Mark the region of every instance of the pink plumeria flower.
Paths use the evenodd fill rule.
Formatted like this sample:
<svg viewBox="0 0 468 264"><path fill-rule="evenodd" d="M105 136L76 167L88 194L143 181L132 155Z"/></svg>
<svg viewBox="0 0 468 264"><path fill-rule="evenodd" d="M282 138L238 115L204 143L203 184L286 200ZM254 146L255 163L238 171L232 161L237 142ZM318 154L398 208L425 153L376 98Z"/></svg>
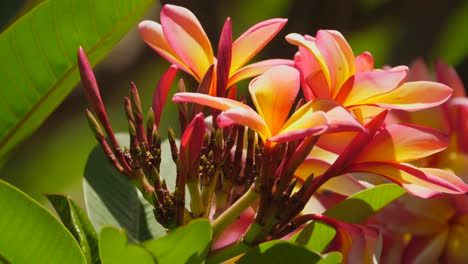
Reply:
<svg viewBox="0 0 468 264"><path fill-rule="evenodd" d="M210 94L217 94L213 87L220 80L226 88L241 80L258 75L274 66L283 64L292 65L293 61L282 59L271 59L244 66L251 59L283 28L287 20L278 18L267 20L257 24L249 29L232 43L231 21L227 20L223 29L218 50L218 62L216 59L210 42L200 23L193 13L185 8L173 5L164 5L161 11L160 23L152 21L144 21L139 24L139 30L142 37L147 44L165 59L174 64L184 71L192 75L200 82L212 64L216 64Z"/></svg>
<svg viewBox="0 0 468 264"><path fill-rule="evenodd" d="M265 143L282 142L298 139L311 135L318 135L324 133L327 129L329 125L329 120L323 111L314 111L314 103L310 102L302 106L290 116L289 115L299 91L299 73L295 68L288 66L277 66L262 74L251 82L249 86L249 91L257 111L247 105L237 101L226 98L216 97L204 94L194 93L178 93L174 95L173 102L191 102L211 107L223 111L217 118L218 126L223 127L236 124L248 127L256 131Z"/></svg>
<svg viewBox="0 0 468 264"><path fill-rule="evenodd" d="M287 35L286 40L299 47L299 51L295 58L296 66L301 72L301 78L303 90L306 100L312 100L316 98L328 98L336 101L351 111L362 120L373 117L384 109L402 109L408 111L414 111L431 107L441 104L451 96L452 89L443 84L428 81L406 82L408 75L408 69L405 65L385 70L373 69L373 57L367 52L355 57L351 48L345 39L338 31L328 30L319 30L315 38L307 35L303 36L295 33Z"/></svg>

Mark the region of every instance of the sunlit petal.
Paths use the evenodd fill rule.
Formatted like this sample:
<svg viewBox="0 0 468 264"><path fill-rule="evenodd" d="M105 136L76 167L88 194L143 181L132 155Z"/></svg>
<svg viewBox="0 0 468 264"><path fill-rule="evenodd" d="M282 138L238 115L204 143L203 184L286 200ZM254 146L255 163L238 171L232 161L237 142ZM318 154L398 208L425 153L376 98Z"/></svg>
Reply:
<svg viewBox="0 0 468 264"><path fill-rule="evenodd" d="M422 81L416 82L407 82L396 89L388 93L370 98L361 102L363 104L375 105L391 109L403 109L409 111L414 111L436 106L439 105L449 99L453 92L451 88L443 84L434 82Z"/></svg>
<svg viewBox="0 0 468 264"><path fill-rule="evenodd" d="M264 119L271 131L272 135L276 135L278 133L285 122L294 103L300 88L299 72L295 68L288 66L276 66L250 82L249 89L254 104L260 116Z"/></svg>
<svg viewBox="0 0 468 264"><path fill-rule="evenodd" d="M178 66L179 68L188 73L193 74L193 73L189 68L179 57L167 41L162 30L162 26L160 24L153 21L145 20L138 25L138 29L141 36L145 42L161 56L170 62Z"/></svg>
<svg viewBox="0 0 468 264"><path fill-rule="evenodd" d="M260 136L264 139L271 137L271 133L270 130L265 122L254 110L250 108L240 107L234 107L227 110L219 115L217 120L219 127L224 127L230 125L234 123L239 125L248 127L258 132Z"/></svg>
<svg viewBox="0 0 468 264"><path fill-rule="evenodd" d="M328 128L327 133L332 133L348 131L365 131L365 129L357 119L342 106L335 101L328 99L315 99L312 104L314 111L324 111L327 117L330 121L329 130Z"/></svg>
<svg viewBox="0 0 468 264"><path fill-rule="evenodd" d="M331 87L331 82L330 71L329 71L327 63L324 58L321 54L320 50L317 47L315 43L309 40L306 40L306 38L296 33L291 33L286 36L286 40L290 43L297 46L302 47L313 55L317 61L320 66L321 69L329 87ZM299 52L303 53L302 51Z"/></svg>
<svg viewBox="0 0 468 264"><path fill-rule="evenodd" d="M252 110L254 112L250 107L238 101L226 98L216 97L204 94L198 93L191 93L186 92L182 93L175 93L171 101L176 102L188 102L195 103L213 108L224 111L234 107L238 107Z"/></svg>
<svg viewBox="0 0 468 264"><path fill-rule="evenodd" d="M276 66L283 65L294 66L294 61L286 59L270 59L248 65L238 70L235 74L231 76L228 83L228 87L242 80L253 77L257 76L272 68Z"/></svg>
<svg viewBox="0 0 468 264"><path fill-rule="evenodd" d="M343 84L349 77L355 73L354 55L351 48L342 35L338 31L326 30L319 30L316 35L316 45L327 64L329 68L332 91L332 96L336 95Z"/></svg>
<svg viewBox="0 0 468 264"><path fill-rule="evenodd" d="M405 80L408 74L408 69L402 69L397 71L385 71L379 70L357 73L354 77L354 82L348 92L346 94L343 88L337 96L337 100L346 106L351 106L357 104L359 104L366 99L389 92L400 86Z"/></svg>
<svg viewBox="0 0 468 264"><path fill-rule="evenodd" d="M164 5L161 12L161 18L162 29L168 42L175 52L194 74L199 82L211 64L212 65L214 61L214 56L210 41L199 22L193 13L187 9L182 7L171 5Z"/></svg>
<svg viewBox="0 0 468 264"><path fill-rule="evenodd" d="M314 135L318 135L323 133L327 130L329 122L325 114L321 111L313 112L310 107L305 107L304 109L300 109L293 114L284 125L276 136L270 138L269 141L280 142L290 141L303 138L307 136Z"/></svg>
<svg viewBox="0 0 468 264"><path fill-rule="evenodd" d="M349 172L366 172L380 175L398 184L414 195L424 198L429 198L441 193L464 193L468 191L468 186L455 175L453 173L439 169L417 168L409 164L390 163L378 162L355 163L349 168Z"/></svg>
<svg viewBox="0 0 468 264"><path fill-rule="evenodd" d="M370 52L364 52L356 57L355 60L355 68L356 73L358 73L368 71L372 71L374 67L374 60Z"/></svg>
<svg viewBox="0 0 468 264"><path fill-rule="evenodd" d="M425 127L406 124L393 124L386 127L377 133L369 143L363 150L355 161L355 162L378 161L407 162L428 156L444 149L448 144L448 139L446 135L436 130Z"/></svg>
<svg viewBox="0 0 468 264"><path fill-rule="evenodd" d="M232 61L230 75L232 75L240 68L249 60L254 56L283 28L287 21L287 19L276 18L264 21L255 25L249 29L244 33L236 40L234 42L232 46Z"/></svg>

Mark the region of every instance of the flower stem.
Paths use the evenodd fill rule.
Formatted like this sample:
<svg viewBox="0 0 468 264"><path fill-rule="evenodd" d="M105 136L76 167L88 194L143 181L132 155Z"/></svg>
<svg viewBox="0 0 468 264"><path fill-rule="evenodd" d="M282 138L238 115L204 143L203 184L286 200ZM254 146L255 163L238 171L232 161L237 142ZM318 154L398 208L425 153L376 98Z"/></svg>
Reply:
<svg viewBox="0 0 468 264"><path fill-rule="evenodd" d="M222 231L230 225L235 222L235 221L245 209L246 209L258 198L259 194L255 187L252 185L246 193L245 193L233 204L217 218L214 220L212 225L213 229L213 235L215 238L220 235Z"/></svg>
<svg viewBox="0 0 468 264"><path fill-rule="evenodd" d="M201 195L200 190L198 186L198 181L187 181L187 187L189 191L190 195L191 203L190 202L191 206L192 213L194 217L198 217L202 215L204 211L204 207L203 202L201 198Z"/></svg>

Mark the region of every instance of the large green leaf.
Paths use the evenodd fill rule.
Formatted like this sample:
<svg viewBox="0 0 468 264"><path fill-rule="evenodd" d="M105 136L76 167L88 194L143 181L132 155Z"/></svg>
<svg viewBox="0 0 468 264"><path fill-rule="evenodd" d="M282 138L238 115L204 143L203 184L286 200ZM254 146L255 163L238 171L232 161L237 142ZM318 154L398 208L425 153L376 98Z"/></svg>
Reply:
<svg viewBox="0 0 468 264"><path fill-rule="evenodd" d="M67 230L53 215L38 203L16 188L0 180L0 262L19 263L78 263L85 264L86 260L78 245L71 234Z"/></svg>
<svg viewBox="0 0 468 264"><path fill-rule="evenodd" d="M169 233L168 235L161 238L143 243L143 246L150 251L153 256L157 261L158 264L179 264L188 263L193 264L200 263L204 263L212 238L212 229L209 221L204 219L197 219L184 226L178 228Z"/></svg>
<svg viewBox="0 0 468 264"><path fill-rule="evenodd" d="M295 262L293 263L316 263L322 259L317 253L311 251L306 248L288 241L276 240L271 241L267 242L261 244L244 255L237 263L242 264L266 263L273 264L278 263L278 264Z"/></svg>
<svg viewBox="0 0 468 264"><path fill-rule="evenodd" d="M96 146L91 153L86 164L84 183L83 183L86 207L89 219L98 232L100 231L103 226L109 225L122 228L126 230L130 240L133 242L143 241L162 236L165 234L164 228L156 222L153 212L153 206L146 201L134 185L133 185L109 163L100 146ZM117 136L121 145L128 145L129 136L121 134Z"/></svg>
<svg viewBox="0 0 468 264"><path fill-rule="evenodd" d="M153 264L154 262L151 254L141 247L139 245L129 244L124 230L117 230L116 228L107 226L102 229L99 236L99 248L101 259L103 264L125 264L129 263L142 264Z"/></svg>
<svg viewBox="0 0 468 264"><path fill-rule="evenodd" d="M152 0L70 0L66 1L58 0L49 0L40 4L29 13L22 17L0 35L0 60L4 66L0 66L0 82L4 86L0 91L0 157L4 158L5 154L18 143L36 129L74 87L79 79L76 56L77 49L81 45L87 52L92 66L103 58L131 27L135 25L152 3Z"/></svg>
<svg viewBox="0 0 468 264"><path fill-rule="evenodd" d="M78 205L69 197L63 195L53 194L46 194L47 197L60 217L65 226L72 234L80 246L86 258L88 264L93 264L100 263L98 247L98 240L97 235L88 218Z"/></svg>
<svg viewBox="0 0 468 264"><path fill-rule="evenodd" d="M327 211L323 214L344 222L356 224L362 223L365 220L370 216L385 206L405 193L405 190L395 184L383 184L360 192L353 195L327 210ZM297 242L319 252L323 251L333 238L336 232L330 227L325 224L318 222L314 222L305 227L303 231L293 237L292 240Z"/></svg>

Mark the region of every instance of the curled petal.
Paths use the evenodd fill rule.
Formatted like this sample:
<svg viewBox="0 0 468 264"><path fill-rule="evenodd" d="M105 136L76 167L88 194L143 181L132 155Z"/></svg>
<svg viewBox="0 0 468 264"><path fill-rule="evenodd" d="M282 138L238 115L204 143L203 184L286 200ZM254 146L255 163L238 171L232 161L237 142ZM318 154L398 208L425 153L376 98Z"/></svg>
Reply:
<svg viewBox="0 0 468 264"><path fill-rule="evenodd" d="M185 8L173 5L166 5L162 8L161 15L161 19L162 29L168 42L175 52L180 58L189 68L193 72L196 79L200 81L209 67L214 61L214 56L210 41L196 17L192 12Z"/></svg>
<svg viewBox="0 0 468 264"><path fill-rule="evenodd" d="M358 73L354 76L353 83L346 86L348 91L341 89L337 96L337 100L346 106L350 106L358 104L365 100L391 91L402 85L402 83L407 79L408 71L407 67L400 70L392 70L388 71L378 70Z"/></svg>
<svg viewBox="0 0 468 264"><path fill-rule="evenodd" d="M331 82L330 71L329 71L327 63L322 55L315 42L300 35L296 33L291 33L286 36L286 40L290 43L304 48L305 49L303 50L308 52L314 56L320 68L325 80L328 85L328 87L331 87ZM301 52L301 54L306 52L299 51Z"/></svg>
<svg viewBox="0 0 468 264"><path fill-rule="evenodd" d="M372 71L374 67L374 60L370 52L364 52L356 57L355 60L355 67L356 73L359 73L367 71Z"/></svg>
<svg viewBox="0 0 468 264"><path fill-rule="evenodd" d="M233 43L232 48L233 59L230 74L231 76L249 60L254 56L283 28L287 21L287 19L276 18L264 21L255 25L249 29L244 33Z"/></svg>
<svg viewBox="0 0 468 264"><path fill-rule="evenodd" d="M236 107L244 108L252 110L254 112L250 107L238 101L226 98L216 97L204 94L198 93L193 93L183 92L181 93L177 93L173 95L172 101L177 103L182 102L188 102L195 103L206 106L223 111Z"/></svg>
<svg viewBox="0 0 468 264"><path fill-rule="evenodd" d="M139 23L138 28L140 34L143 40L154 50L161 56L170 62L176 65L181 69L190 74L194 74L185 63L180 58L172 48L167 41L160 24L153 21L146 20Z"/></svg>
<svg viewBox="0 0 468 264"><path fill-rule="evenodd" d="M225 127L235 123L236 124L249 127L259 133L259 134L264 140L272 136L270 130L265 122L254 110L250 108L239 107L235 107L227 110L219 115L217 120L219 127Z"/></svg>
<svg viewBox="0 0 468 264"><path fill-rule="evenodd" d="M299 73L295 68L288 66L276 66L250 82L249 89L254 104L259 114L265 121L270 129L272 135L277 135L286 120L298 94L300 87Z"/></svg>
<svg viewBox="0 0 468 264"><path fill-rule="evenodd" d="M425 127L407 124L393 124L386 127L378 132L366 146L360 154L355 162L378 161L407 162L428 156L438 152L446 148L448 144L448 139L446 135L436 130Z"/></svg>
<svg viewBox="0 0 468 264"><path fill-rule="evenodd" d="M327 130L329 122L324 112L318 111L313 113L310 108L308 110L307 108L302 111L300 109L293 114L287 122L281 129L278 134L270 138L269 140L275 142L283 142L290 141L303 138L307 136L314 135L318 135L323 133Z"/></svg>
<svg viewBox="0 0 468 264"><path fill-rule="evenodd" d="M342 106L335 101L327 99L317 99L313 101L313 107L314 111L324 111L326 115L330 122L330 126L326 133L332 133L350 131L365 131L365 129L357 119Z"/></svg>
<svg viewBox="0 0 468 264"><path fill-rule="evenodd" d="M385 177L390 180L401 186L411 194L424 198L429 198L442 193L451 193L458 194L468 192L468 186L459 178L451 172L439 169L423 168L417 168L409 164L404 164L385 162L367 162L354 164L347 170L350 172L362 172L373 173Z"/></svg>
<svg viewBox="0 0 468 264"><path fill-rule="evenodd" d="M156 126L159 126L160 120L161 115L165 105L169 91L178 69L175 65L172 65L163 75L160 79L157 85L153 98L152 107L155 117L155 122Z"/></svg>
<svg viewBox="0 0 468 264"><path fill-rule="evenodd" d="M240 69L231 76L228 83L228 87L229 87L238 82L245 79L257 76L276 66L283 65L294 66L294 62L292 60L284 59L270 59L247 65Z"/></svg>
<svg viewBox="0 0 468 264"><path fill-rule="evenodd" d="M416 82L407 82L396 89L388 93L370 98L361 102L363 104L375 105L378 106L391 109L400 109L408 111L415 111L440 105L449 99L453 92L451 88L443 84L434 82L422 81Z"/></svg>
<svg viewBox="0 0 468 264"><path fill-rule="evenodd" d="M318 30L316 37L316 44L328 66L332 90L332 96L336 95L343 84L347 79L355 73L355 65L354 63L355 59L351 48L345 39L338 31L326 30Z"/></svg>

